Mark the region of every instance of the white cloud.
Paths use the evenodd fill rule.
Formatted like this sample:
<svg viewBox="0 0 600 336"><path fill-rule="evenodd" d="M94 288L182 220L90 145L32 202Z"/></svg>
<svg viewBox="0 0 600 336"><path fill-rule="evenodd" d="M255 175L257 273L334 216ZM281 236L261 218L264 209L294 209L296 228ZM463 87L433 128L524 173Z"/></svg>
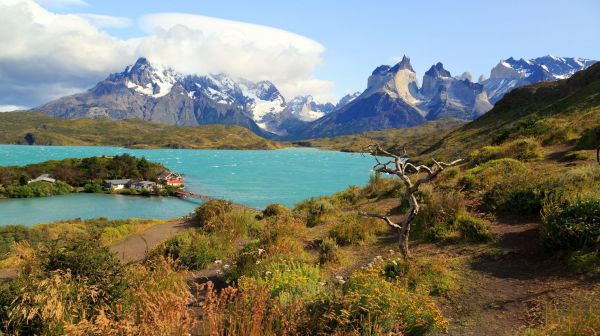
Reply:
<svg viewBox="0 0 600 336"><path fill-rule="evenodd" d="M125 28L130 27L134 24L131 19L124 17L110 16L106 15L92 14L83 13L85 14L77 14L89 22L93 25L99 28Z"/></svg>
<svg viewBox="0 0 600 336"><path fill-rule="evenodd" d="M152 35L142 40L139 49L139 53L145 55L151 60L170 66L181 72L202 74L222 72L252 80L269 80L275 83L287 98L302 94L311 94L322 99L331 100L332 83L311 78L316 67L323 63L322 54L326 49L320 43L305 37L276 28L196 15L171 13L148 15L140 20L140 26Z"/></svg>
<svg viewBox="0 0 600 336"><path fill-rule="evenodd" d="M333 83L313 78L314 69L323 63L322 55L325 49L321 44L308 38L275 28L194 15L180 14L157 14L144 17L139 22L148 35L133 39L122 40L101 31L97 27L127 25L126 19L94 15L56 14L40 6L32 0L0 0L0 23L12 29L0 29L0 45L8 46L0 49L0 104L34 106L60 96L85 90L112 72L120 71L141 56L146 56L151 60L171 67L186 74L226 73L235 77L243 77L252 80L272 80L288 99L295 95L311 94L321 100L333 100L332 91ZM85 2L78 0L47 1L45 2L77 4Z"/></svg>
<svg viewBox="0 0 600 336"><path fill-rule="evenodd" d="M27 108L25 106L11 105L0 105L0 112L8 112L12 111L23 110Z"/></svg>
<svg viewBox="0 0 600 336"><path fill-rule="evenodd" d="M101 32L84 19L76 15L60 15L52 13L31 1L21 0L1 0L0 5L0 23L12 29L0 29L0 44L7 47L0 48L0 93L0 104L7 104L32 106L67 92L80 91L94 84L98 79L106 76L108 72L122 69L125 63L135 58L135 46L132 42L119 40Z"/></svg>

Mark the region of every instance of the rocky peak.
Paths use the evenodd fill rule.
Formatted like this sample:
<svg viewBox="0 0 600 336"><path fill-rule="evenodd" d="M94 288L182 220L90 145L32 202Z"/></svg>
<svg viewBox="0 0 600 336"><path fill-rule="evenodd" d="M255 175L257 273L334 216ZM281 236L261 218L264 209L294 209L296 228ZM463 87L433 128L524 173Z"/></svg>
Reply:
<svg viewBox="0 0 600 336"><path fill-rule="evenodd" d="M403 55L403 57L401 61L390 69L391 72L397 72L400 70L405 70L403 69L410 70L411 72L415 72L410 63L410 58L405 55Z"/></svg>
<svg viewBox="0 0 600 336"><path fill-rule="evenodd" d="M346 105L354 100L361 95L361 92L357 91L358 92L351 93L346 95L339 100L335 107L338 108L339 108Z"/></svg>
<svg viewBox="0 0 600 336"><path fill-rule="evenodd" d="M376 68L368 79L367 88L363 94L366 97L376 93L383 92L393 98L400 98L409 103L414 104L418 103L420 99L418 91L418 83L415 72L410 63L410 58L405 55L400 62L392 67L385 65Z"/></svg>
<svg viewBox="0 0 600 336"><path fill-rule="evenodd" d="M451 76L450 72L445 69L444 68L442 63L438 61L438 63L432 66L424 75L436 78L451 77Z"/></svg>

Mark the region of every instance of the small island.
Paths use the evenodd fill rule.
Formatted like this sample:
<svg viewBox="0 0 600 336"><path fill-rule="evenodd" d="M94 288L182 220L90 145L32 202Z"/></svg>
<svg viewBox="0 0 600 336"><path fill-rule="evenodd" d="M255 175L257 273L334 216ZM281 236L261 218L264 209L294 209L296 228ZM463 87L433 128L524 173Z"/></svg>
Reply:
<svg viewBox="0 0 600 336"><path fill-rule="evenodd" d="M160 163L150 162L144 158L137 158L127 154L115 156L106 156L83 158L70 158L62 160L53 160L21 167L17 166L0 167L0 198L24 198L43 197L81 192L90 193L110 193L130 195L153 196L172 196L181 191L184 185L183 175L171 172Z"/></svg>

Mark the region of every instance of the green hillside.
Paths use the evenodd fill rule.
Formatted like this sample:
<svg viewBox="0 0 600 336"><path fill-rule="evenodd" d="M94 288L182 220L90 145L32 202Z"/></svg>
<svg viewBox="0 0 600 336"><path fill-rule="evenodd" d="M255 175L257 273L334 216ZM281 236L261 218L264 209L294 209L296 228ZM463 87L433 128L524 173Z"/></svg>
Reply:
<svg viewBox="0 0 600 336"><path fill-rule="evenodd" d="M403 144L407 144L408 150L413 153L419 153L428 148L444 137L451 131L465 124L465 122L457 119L444 119L442 120L431 121L421 125L409 128L401 128L364 132L360 134L316 139L298 142L295 143L302 146L318 147L327 149L344 151L349 152L364 152L368 145L374 143L379 143L385 148L393 152L401 149Z"/></svg>
<svg viewBox="0 0 600 336"><path fill-rule="evenodd" d="M136 119L119 121L109 120L82 119L68 120L51 117L39 113L23 112L11 112L9 113L0 113L0 143L9 144L64 145L98 145L121 146L136 148L181 148L204 149L274 149L282 147L278 143L261 138L245 128L236 126L212 125L192 127L186 126L173 126L153 123Z"/></svg>
<svg viewBox="0 0 600 336"><path fill-rule="evenodd" d="M429 154L448 156L464 155L479 147L487 145L498 145L518 138L529 137L539 141L544 146L560 144L574 145L579 149L590 149L600 144L600 62L587 69L577 73L568 79L555 82L545 82L516 89L508 94L489 112L478 119L455 130L424 153Z"/></svg>

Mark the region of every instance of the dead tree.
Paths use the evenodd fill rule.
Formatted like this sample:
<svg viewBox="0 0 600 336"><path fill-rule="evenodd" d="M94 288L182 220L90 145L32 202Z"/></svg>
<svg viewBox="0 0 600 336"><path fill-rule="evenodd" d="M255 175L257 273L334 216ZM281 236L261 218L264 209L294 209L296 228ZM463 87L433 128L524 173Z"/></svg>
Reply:
<svg viewBox="0 0 600 336"><path fill-rule="evenodd" d="M405 192L403 198L407 200L409 204L409 208L408 212L400 224L393 222L389 216L385 215L362 212L363 216L378 218L383 220L390 226L398 230L399 236L399 247L402 254L405 259L410 258L409 243L409 236L411 227L411 223L419 211L420 207L415 194L419 189L422 184L430 182L434 179L447 167L453 166L462 161L462 159L458 159L450 163L439 162L433 159L433 165L430 167L423 165L416 166L411 163L404 147L404 155L400 156L384 150L380 145L370 145L368 148L369 153L373 156L377 163L372 169L377 173L384 173L398 176L405 186ZM409 175L415 175L416 177L423 172L427 174L419 178L413 183ZM381 162L378 157L385 157L392 159L385 163Z"/></svg>

